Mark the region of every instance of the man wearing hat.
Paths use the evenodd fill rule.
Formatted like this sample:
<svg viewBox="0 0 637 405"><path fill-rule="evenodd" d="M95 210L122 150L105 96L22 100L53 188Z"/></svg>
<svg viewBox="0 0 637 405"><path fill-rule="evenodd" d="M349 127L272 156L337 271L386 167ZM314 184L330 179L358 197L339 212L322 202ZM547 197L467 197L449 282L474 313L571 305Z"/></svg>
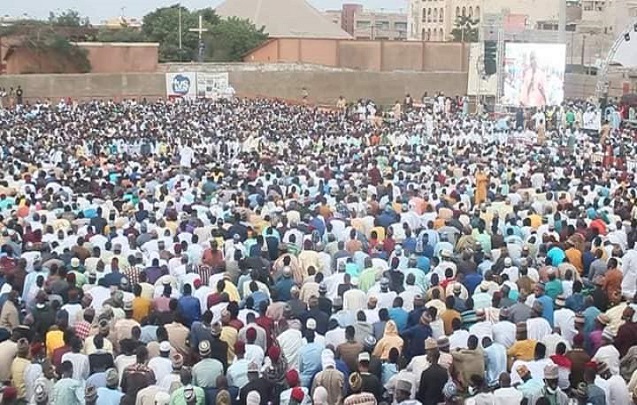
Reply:
<svg viewBox="0 0 637 405"><path fill-rule="evenodd" d="M173 392L170 397L170 405L205 405L205 394L204 389L194 384L193 377L189 369L185 368L181 370L180 378L182 386Z"/></svg>
<svg viewBox="0 0 637 405"><path fill-rule="evenodd" d="M361 389L363 392L367 392L373 394L377 401L380 402L382 398L382 394L383 388L378 377L370 372L370 364L372 360L372 356L367 352L361 352L358 356L358 369L362 382Z"/></svg>
<svg viewBox="0 0 637 405"><path fill-rule="evenodd" d="M292 298L290 293L291 289L295 284L295 282L292 276L292 272L289 266L285 266L282 271L282 277L274 284L274 289L277 293L278 299L284 301L288 301ZM319 285L319 294L321 289Z"/></svg>
<svg viewBox="0 0 637 405"><path fill-rule="evenodd" d="M17 343L17 356L13 361L10 367L11 369L11 383L17 390L17 400L27 400L26 396L25 371L30 364L28 359L29 353L29 341L25 338L20 338Z"/></svg>
<svg viewBox="0 0 637 405"><path fill-rule="evenodd" d="M615 335L609 326L607 326L603 329L601 337L602 343L593 356L592 360L598 363L603 362L608 366L613 375L618 375L620 370L620 357L619 352L613 344Z"/></svg>
<svg viewBox="0 0 637 405"><path fill-rule="evenodd" d="M97 400L96 405L119 405L123 394L118 388L119 384L119 376L117 370L111 368L106 371L106 387L101 387L97 388Z"/></svg>
<svg viewBox="0 0 637 405"><path fill-rule="evenodd" d="M542 391L542 397L549 399L550 404L561 405L567 405L569 400L568 396L559 388L558 383L559 375L559 371L557 366L553 364L547 364L544 369L544 379L545 385Z"/></svg>
<svg viewBox="0 0 637 405"><path fill-rule="evenodd" d="M534 290L535 296L535 301L542 304L542 311L541 316L549 322L549 326L552 328L554 323L553 314L554 309L553 300L551 297L545 294L545 285L542 283L537 283Z"/></svg>
<svg viewBox="0 0 637 405"><path fill-rule="evenodd" d="M201 360L194 365L192 369L192 377L195 384L196 385L203 388L214 388L217 376L224 375L224 365L217 358L211 358L211 344L209 341L205 340L199 343L198 351Z"/></svg>
<svg viewBox="0 0 637 405"><path fill-rule="evenodd" d="M60 378L54 385L50 398L50 403L70 405L84 405L84 401L78 398L78 392L84 391L84 382L72 378L73 372L73 366L71 362L65 361L59 366Z"/></svg>
<svg viewBox="0 0 637 405"><path fill-rule="evenodd" d="M162 391L166 392L171 393L177 388L181 385L180 375L183 367L184 361L183 357L180 353L175 353L170 356L171 366L171 373L166 376L160 381L158 381L158 385Z"/></svg>
<svg viewBox="0 0 637 405"><path fill-rule="evenodd" d="M426 310L421 312L419 323L405 330L401 335L406 342L405 349L405 355L408 359L425 354L424 345L426 339L433 336L433 331L430 325L431 320L427 311ZM410 315L416 310L415 308Z"/></svg>
<svg viewBox="0 0 637 405"><path fill-rule="evenodd" d="M534 356L535 348L537 341L529 339L527 333L527 326L526 322L521 322L516 325L516 341L507 351L507 355L511 361L516 360L529 361L533 360Z"/></svg>
<svg viewBox="0 0 637 405"><path fill-rule="evenodd" d="M448 380L448 373L446 369L439 364L440 354L438 347L437 341L432 338L428 338L425 342L426 358L428 364L422 372L418 371L414 369L420 382L416 396L416 399L423 404L435 404L444 401L442 394L442 389Z"/></svg>
<svg viewBox="0 0 637 405"><path fill-rule="evenodd" d="M254 391L258 392L260 396L260 400L259 405L266 405L271 397L274 393L275 385L268 380L260 376L260 366L253 362L248 365L248 376L249 382L239 391L239 403L242 404L247 403L248 394Z"/></svg>
<svg viewBox="0 0 637 405"><path fill-rule="evenodd" d="M113 341L116 351L119 347L119 342L125 339L130 339L132 336L132 331L134 327L140 328L140 324L133 317L133 301L125 301L123 304L124 308L125 318L116 321L114 327L114 341Z"/></svg>
<svg viewBox="0 0 637 405"><path fill-rule="evenodd" d="M483 309L488 308L492 306L492 296L489 292L489 288L490 286L486 280L480 283L473 295L472 298L474 305L474 310Z"/></svg>
<svg viewBox="0 0 637 405"><path fill-rule="evenodd" d="M394 395L394 399L398 405L421 405L421 402L415 399L411 399L412 383L409 381L399 379L396 383L395 388Z"/></svg>
<svg viewBox="0 0 637 405"><path fill-rule="evenodd" d="M595 378L595 383L601 387L604 390L607 404L611 405L630 404L631 400L631 395L623 378L617 374L613 374L608 365L604 362L597 361L597 372L601 380Z"/></svg>
<svg viewBox="0 0 637 405"><path fill-rule="evenodd" d="M532 404L536 403L537 399L541 397L544 389L544 384L542 380L532 376L530 371L527 366L522 364L515 368L514 372L516 372L522 381L516 388L523 394L523 398L527 399L527 403Z"/></svg>
<svg viewBox="0 0 637 405"><path fill-rule="evenodd" d="M312 385L312 393L319 387L324 387L327 391L327 401L329 404L342 402L343 394L343 388L346 382L346 375L337 369L334 353L331 349L324 349L321 354L321 363L322 371L315 375ZM286 380L290 378L286 375ZM291 386L290 381L287 382Z"/></svg>
<svg viewBox="0 0 637 405"><path fill-rule="evenodd" d="M226 373L229 385L241 388L249 382L247 372L248 366L252 360L246 358L246 345L243 341L239 340L235 344L234 350L236 358L228 368L227 373Z"/></svg>
<svg viewBox="0 0 637 405"><path fill-rule="evenodd" d="M527 327L527 332L529 339L537 340L539 341L548 335L552 334L552 328L546 319L542 317L543 309L543 304L537 301L532 304L532 312L531 317L526 321Z"/></svg>
<svg viewBox="0 0 637 405"><path fill-rule="evenodd" d="M562 336L571 346L573 342L573 338L577 333L575 326L575 312L569 308L566 308L566 299L564 295L559 295L555 301L555 305L556 309L554 313L554 319L555 327L559 328Z"/></svg>
<svg viewBox="0 0 637 405"><path fill-rule="evenodd" d="M154 373L158 383L162 382L164 378L172 372L172 363L170 359L170 356L172 348L168 341L162 341L159 345L159 356L153 358L149 361L148 366Z"/></svg>

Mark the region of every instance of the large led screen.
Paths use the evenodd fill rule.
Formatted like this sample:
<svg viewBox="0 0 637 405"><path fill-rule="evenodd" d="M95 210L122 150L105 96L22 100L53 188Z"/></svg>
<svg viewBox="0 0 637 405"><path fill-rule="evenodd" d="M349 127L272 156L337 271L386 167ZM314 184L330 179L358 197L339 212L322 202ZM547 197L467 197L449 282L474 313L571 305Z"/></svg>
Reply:
<svg viewBox="0 0 637 405"><path fill-rule="evenodd" d="M564 79L566 48L565 44L541 44L519 43L506 43L505 50L504 77L504 87L502 104L513 106L532 107L539 107L547 105L560 105L564 98Z"/></svg>

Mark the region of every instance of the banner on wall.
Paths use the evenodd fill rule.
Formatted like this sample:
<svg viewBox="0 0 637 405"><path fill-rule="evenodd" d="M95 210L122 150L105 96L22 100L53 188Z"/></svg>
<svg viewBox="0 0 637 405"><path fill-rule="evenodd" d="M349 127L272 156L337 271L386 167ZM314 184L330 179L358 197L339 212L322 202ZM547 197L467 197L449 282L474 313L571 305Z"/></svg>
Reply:
<svg viewBox="0 0 637 405"><path fill-rule="evenodd" d="M229 72L215 73L197 72L197 91L196 93L198 98L204 98L217 99L225 96L229 86Z"/></svg>
<svg viewBox="0 0 637 405"><path fill-rule="evenodd" d="M197 94L196 89L197 84L196 81L196 74L193 72L179 72L177 73L166 73L166 86L167 98L172 99L182 98L187 99L191 99L195 98Z"/></svg>

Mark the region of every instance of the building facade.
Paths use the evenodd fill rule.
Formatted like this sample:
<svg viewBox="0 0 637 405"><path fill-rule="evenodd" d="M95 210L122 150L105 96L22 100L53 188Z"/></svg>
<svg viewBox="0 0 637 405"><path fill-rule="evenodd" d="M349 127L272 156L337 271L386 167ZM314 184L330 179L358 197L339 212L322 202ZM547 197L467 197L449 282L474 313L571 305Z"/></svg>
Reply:
<svg viewBox="0 0 637 405"><path fill-rule="evenodd" d="M342 28L356 39L375 40L404 40L408 39L408 14L400 12L379 11L365 10L362 5L356 4L344 4L341 10L329 10L324 13L325 17Z"/></svg>
<svg viewBox="0 0 637 405"><path fill-rule="evenodd" d="M453 39L451 33L459 16L466 16L474 19L481 20L491 15L503 15L507 14L524 15L529 26L534 28L537 22L557 20L559 12L559 0L410 0L409 10L408 39L413 40L448 41Z"/></svg>
<svg viewBox="0 0 637 405"><path fill-rule="evenodd" d="M459 16L465 16L480 20L481 11L481 0L412 0L409 9L409 40L442 41L448 41L452 39L451 33Z"/></svg>

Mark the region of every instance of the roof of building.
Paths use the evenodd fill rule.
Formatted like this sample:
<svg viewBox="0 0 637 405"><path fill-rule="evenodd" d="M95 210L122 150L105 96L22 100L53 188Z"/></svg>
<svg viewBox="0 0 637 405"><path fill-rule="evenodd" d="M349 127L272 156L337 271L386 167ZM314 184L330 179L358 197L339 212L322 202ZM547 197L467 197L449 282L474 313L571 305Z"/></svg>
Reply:
<svg viewBox="0 0 637 405"><path fill-rule="evenodd" d="M217 14L223 17L237 17L250 20L258 27L264 26L269 36L273 38L318 38L341 39L352 39L350 35L328 19L320 12L304 0L227 0L216 8Z"/></svg>

